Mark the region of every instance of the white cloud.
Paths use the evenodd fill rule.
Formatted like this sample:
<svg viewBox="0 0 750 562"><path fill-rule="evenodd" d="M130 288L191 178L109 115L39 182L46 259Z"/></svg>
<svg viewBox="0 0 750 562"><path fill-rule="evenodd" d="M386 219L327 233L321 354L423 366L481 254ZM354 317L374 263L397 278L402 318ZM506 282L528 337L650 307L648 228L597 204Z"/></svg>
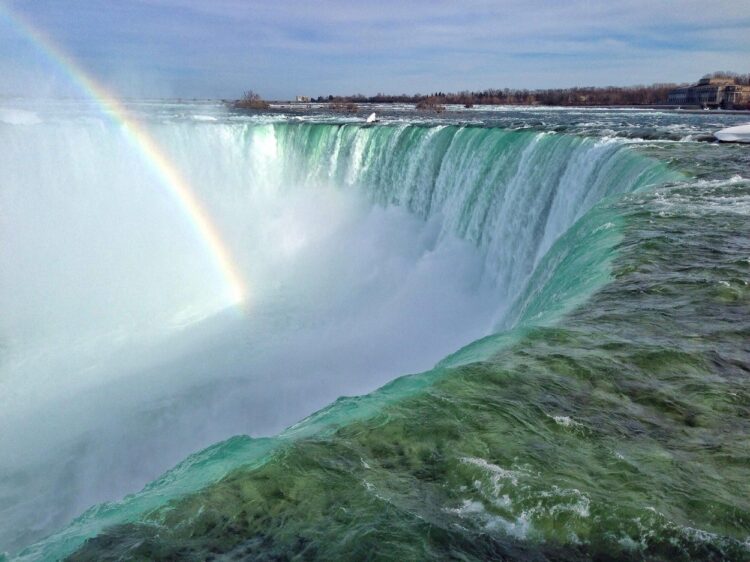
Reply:
<svg viewBox="0 0 750 562"><path fill-rule="evenodd" d="M712 69L725 68L748 72L746 55L750 48L750 1L713 0L708 10L704 1L661 2L652 0L590 1L528 0L524 2L468 1L407 2L403 0L384 0L378 3L337 0L306 1L174 0L107 0L97 4L28 0L12 3L100 73L116 74L111 67L142 68L147 75L158 75L182 95L233 96L250 86L271 97L288 97L298 92L335 93L390 91L406 92L487 87L537 87L582 84L636 83L657 80L690 80Z"/></svg>

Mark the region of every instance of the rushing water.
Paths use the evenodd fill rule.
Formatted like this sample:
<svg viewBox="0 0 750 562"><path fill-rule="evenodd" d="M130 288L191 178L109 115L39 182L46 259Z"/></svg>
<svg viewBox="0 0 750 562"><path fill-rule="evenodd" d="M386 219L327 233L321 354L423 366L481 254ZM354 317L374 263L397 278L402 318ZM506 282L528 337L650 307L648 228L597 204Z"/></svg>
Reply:
<svg viewBox="0 0 750 562"><path fill-rule="evenodd" d="M203 560L212 556L424 559L434 557L579 560L610 556L629 558L742 560L750 557L750 188L748 147L705 143L713 130L742 121L742 116L645 111L531 109L457 110L438 117L395 106L375 126L317 110L246 116L213 104L142 102L131 106L213 216L249 288L249 302L239 310L222 301L222 281L184 218L115 125L84 104L14 102L0 108L0 297L4 314L0 322L0 546L23 559L173 558Z"/></svg>

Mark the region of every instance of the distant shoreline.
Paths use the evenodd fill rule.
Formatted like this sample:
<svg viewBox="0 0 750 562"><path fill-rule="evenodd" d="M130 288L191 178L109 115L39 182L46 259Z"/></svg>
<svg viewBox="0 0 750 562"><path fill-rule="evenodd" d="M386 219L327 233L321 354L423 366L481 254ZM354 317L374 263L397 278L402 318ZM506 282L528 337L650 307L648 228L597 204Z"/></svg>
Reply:
<svg viewBox="0 0 750 562"><path fill-rule="evenodd" d="M681 113L710 114L728 115L733 114L750 114L750 110L738 109L703 109L697 106L659 105L573 105L511 104L475 104L470 108L465 108L460 104L445 104L445 110L449 112L451 107L460 106L462 111L479 110L486 108L501 107L536 108L541 109L550 108L573 109L635 109L673 111ZM310 109L324 107L336 106L338 102L320 101L311 101L307 102L274 100L268 102L272 110L276 106L291 107L298 109ZM408 105L417 106L412 102L359 102L355 105L362 107ZM429 109L425 112L435 112Z"/></svg>
<svg viewBox="0 0 750 562"><path fill-rule="evenodd" d="M435 91L431 93L401 94L378 93L374 95L330 95L313 96L297 95L294 102L309 103L333 102L342 111L355 112L357 104L383 103L415 104L417 109L443 112L450 105L462 105L468 109L478 106L594 107L668 109L703 110L707 108L745 111L750 109L750 75L721 71L706 75L694 84L656 83L648 85L618 86L580 86L569 88L526 89L492 88L476 91L463 90L456 92Z"/></svg>

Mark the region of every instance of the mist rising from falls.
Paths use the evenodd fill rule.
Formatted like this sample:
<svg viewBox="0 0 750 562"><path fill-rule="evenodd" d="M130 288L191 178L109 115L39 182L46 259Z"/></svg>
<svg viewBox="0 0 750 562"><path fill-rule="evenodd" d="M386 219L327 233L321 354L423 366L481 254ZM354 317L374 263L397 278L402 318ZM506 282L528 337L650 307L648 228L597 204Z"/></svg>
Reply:
<svg viewBox="0 0 750 562"><path fill-rule="evenodd" d="M293 183L306 185L324 182L364 189L372 200L384 205L397 205L423 218L440 217L441 235L458 237L472 242L483 253L485 274L496 287L500 312L519 293L535 266L556 239L592 206L603 198L663 180L666 175L664 167L628 151L619 143L605 140L596 142L580 137L476 127L438 126L413 126L364 128L352 125L334 126L281 124L273 127L281 161L293 163L282 168L287 176L290 171Z"/></svg>
<svg viewBox="0 0 750 562"><path fill-rule="evenodd" d="M135 157L117 127L87 118L0 125L1 210L0 278L2 363L0 375L0 425L15 429L0 436L0 519L12 522L0 532L1 547L13 549L56 528L92 504L133 492L189 453L237 433L263 435L275 432L343 395L368 392L400 374L427 369L445 355L491 332L553 242L602 197L655 182L664 170L615 143L549 134L460 127L322 125L302 124L153 123L150 131L195 188L221 230L248 284L250 297L246 311L224 310L222 279L212 268L191 227L144 163Z"/></svg>

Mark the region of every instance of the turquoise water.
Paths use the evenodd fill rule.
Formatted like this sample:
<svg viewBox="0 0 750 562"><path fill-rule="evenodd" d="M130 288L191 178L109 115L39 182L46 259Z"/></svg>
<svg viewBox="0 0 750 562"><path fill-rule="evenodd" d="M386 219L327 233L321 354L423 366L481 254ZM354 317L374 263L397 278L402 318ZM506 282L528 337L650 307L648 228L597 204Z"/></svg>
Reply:
<svg viewBox="0 0 750 562"><path fill-rule="evenodd" d="M402 207L423 222L439 219L436 240L455 236L472 244L482 255L482 283L491 284L497 304L488 333L443 358L433 370L397 378L371 394L338 400L274 437L235 436L194 454L137 493L92 508L58 532L18 553L18 559L188 559L235 558L588 560L593 559L750 560L750 308L750 186L747 148L701 142L715 117L528 110L505 114L468 112L432 120L399 113L375 127L290 116L243 123L242 116L227 116L232 140L250 151L273 145L277 165L256 168L267 184L313 188L322 184L363 192L374 205ZM459 123L469 117L490 126Z"/></svg>

